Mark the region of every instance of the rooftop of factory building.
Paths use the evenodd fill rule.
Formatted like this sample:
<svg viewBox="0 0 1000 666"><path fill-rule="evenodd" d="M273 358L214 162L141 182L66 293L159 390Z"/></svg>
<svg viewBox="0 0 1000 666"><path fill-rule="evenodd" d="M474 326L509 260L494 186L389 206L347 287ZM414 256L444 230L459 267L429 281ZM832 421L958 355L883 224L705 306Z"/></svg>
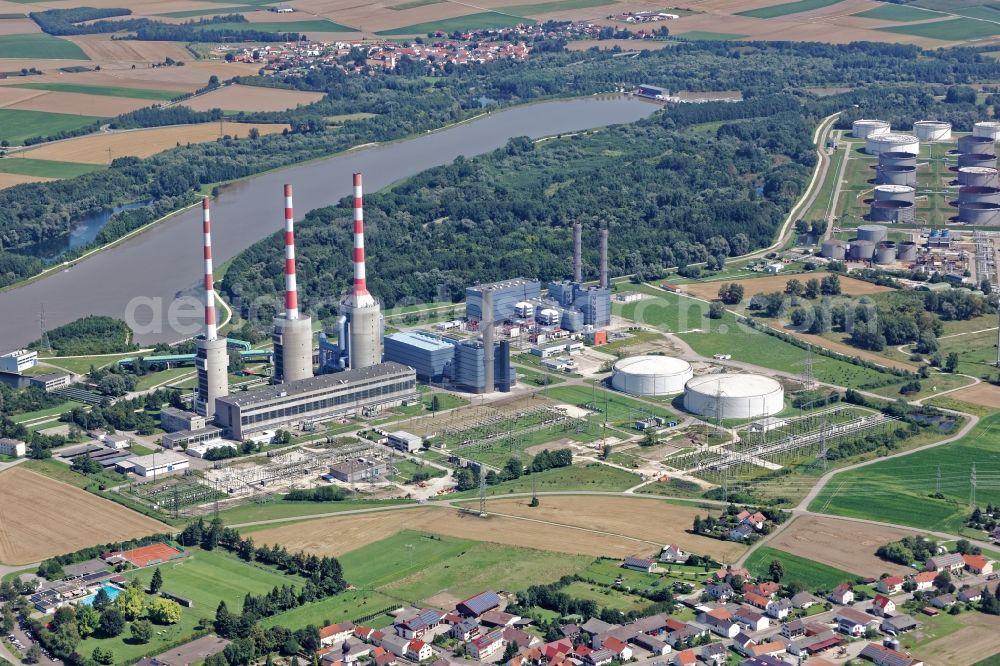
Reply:
<svg viewBox="0 0 1000 666"><path fill-rule="evenodd" d="M342 372L317 376L218 398L217 403L221 402L243 407L261 403L289 395L302 394L368 379L374 379L404 373L414 374L413 369L395 362L386 362L363 368L346 370Z"/></svg>
<svg viewBox="0 0 1000 666"><path fill-rule="evenodd" d="M467 290L478 291L493 290L497 290L536 284L540 284L538 280L519 277L517 278L490 283L484 283L468 287Z"/></svg>
<svg viewBox="0 0 1000 666"><path fill-rule="evenodd" d="M403 342L427 351L435 351L443 349L451 349L455 343L448 338L420 331L406 331L404 332L399 332L386 336L387 339Z"/></svg>

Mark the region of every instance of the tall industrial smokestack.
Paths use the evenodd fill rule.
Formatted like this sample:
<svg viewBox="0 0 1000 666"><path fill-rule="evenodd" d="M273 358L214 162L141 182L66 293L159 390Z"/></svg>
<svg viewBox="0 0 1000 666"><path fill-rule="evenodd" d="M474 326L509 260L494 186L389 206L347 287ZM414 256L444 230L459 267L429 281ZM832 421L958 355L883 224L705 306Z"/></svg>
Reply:
<svg viewBox="0 0 1000 666"><path fill-rule="evenodd" d="M285 303L285 312L275 317L273 321L272 340L274 351L274 369L273 382L283 383L312 377L312 326L310 317L300 317L298 305L296 277L294 231L293 192L291 184L284 184Z"/></svg>
<svg viewBox="0 0 1000 666"><path fill-rule="evenodd" d="M381 363L381 313L379 305L368 291L366 280L362 173L355 173L353 177L353 256L354 276L351 294L344 300L342 312L348 319L348 363L351 368L362 368Z"/></svg>
<svg viewBox="0 0 1000 666"><path fill-rule="evenodd" d="M599 242L599 284L600 288L605 289L609 288L608 270L608 229L603 227L600 231Z"/></svg>
<svg viewBox="0 0 1000 666"><path fill-rule="evenodd" d="M573 224L573 281L577 283L582 283L582 224L578 222Z"/></svg>
<svg viewBox="0 0 1000 666"><path fill-rule="evenodd" d="M481 321L482 331L482 338L484 349L484 393L492 393L495 389L495 365L494 342L494 329L495 319L493 303L493 294L491 289L484 289L482 303L483 316Z"/></svg>
<svg viewBox="0 0 1000 666"><path fill-rule="evenodd" d="M213 270L209 200L206 196L203 200L203 255L204 259L205 321L205 334L196 341L197 392L195 398L195 410L198 414L211 418L215 413L215 399L228 395L228 356L226 339L218 339Z"/></svg>
<svg viewBox="0 0 1000 666"><path fill-rule="evenodd" d="M294 229L294 221L292 188L291 184L284 184L285 208L285 293L286 319L291 320L299 319L298 307L295 262Z"/></svg>
<svg viewBox="0 0 1000 666"><path fill-rule="evenodd" d="M216 317L214 283L211 237L211 226L209 200L206 196L203 200L203 241L204 275L205 305L204 312L205 328L205 339L209 341L217 340L217 321Z"/></svg>

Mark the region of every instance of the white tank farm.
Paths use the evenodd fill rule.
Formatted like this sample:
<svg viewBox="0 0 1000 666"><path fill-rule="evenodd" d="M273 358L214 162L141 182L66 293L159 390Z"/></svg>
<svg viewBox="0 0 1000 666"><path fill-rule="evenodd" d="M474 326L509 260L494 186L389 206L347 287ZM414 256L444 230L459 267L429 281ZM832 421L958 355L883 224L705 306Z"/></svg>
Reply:
<svg viewBox="0 0 1000 666"><path fill-rule="evenodd" d="M974 124L973 131L973 136L990 138L995 141L1000 140L1000 122L992 121L982 121Z"/></svg>
<svg viewBox="0 0 1000 666"><path fill-rule="evenodd" d="M873 192L875 201L888 201L892 200L913 202L915 195L915 188L904 185L899 185L887 184L885 185L877 185Z"/></svg>
<svg viewBox="0 0 1000 666"><path fill-rule="evenodd" d="M947 141L951 139L952 127L951 123L939 121L927 120L915 122L913 126L913 132L920 141L928 142Z"/></svg>
<svg viewBox="0 0 1000 666"><path fill-rule="evenodd" d="M874 155L878 155L882 152L907 152L915 155L919 154L920 143L918 137L908 134L901 134L887 133L881 134L869 135L865 141L865 151L869 154Z"/></svg>
<svg viewBox="0 0 1000 666"><path fill-rule="evenodd" d="M870 136L880 134L888 134L891 128L890 123L881 120L873 119L860 119L853 122L852 127L852 136L855 138L866 139Z"/></svg>
<svg viewBox="0 0 1000 666"><path fill-rule="evenodd" d="M686 384L693 376L691 365L686 361L674 357L654 355L645 355L621 359L613 365L612 388L628 394L655 396L682 393Z"/></svg>
<svg viewBox="0 0 1000 666"><path fill-rule="evenodd" d="M990 167L960 167L958 170L958 183L962 186L980 186L995 187L1000 186L1000 173L996 168Z"/></svg>
<svg viewBox="0 0 1000 666"><path fill-rule="evenodd" d="M782 385L772 378L760 375L740 373L707 375L694 378L686 383L684 398L684 406L688 411L710 418L752 418L774 415L784 409L784 393Z"/></svg>

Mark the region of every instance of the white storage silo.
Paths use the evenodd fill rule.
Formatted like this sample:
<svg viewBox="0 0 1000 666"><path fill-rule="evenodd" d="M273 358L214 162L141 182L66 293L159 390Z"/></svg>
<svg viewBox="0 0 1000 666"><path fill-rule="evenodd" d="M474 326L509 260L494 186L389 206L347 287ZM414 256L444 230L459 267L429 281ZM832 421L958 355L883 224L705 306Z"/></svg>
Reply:
<svg viewBox="0 0 1000 666"><path fill-rule="evenodd" d="M772 378L761 375L741 373L709 375L694 378L686 383L684 398L684 406L688 411L710 418L753 418L776 414L784 409L784 393L782 385Z"/></svg>

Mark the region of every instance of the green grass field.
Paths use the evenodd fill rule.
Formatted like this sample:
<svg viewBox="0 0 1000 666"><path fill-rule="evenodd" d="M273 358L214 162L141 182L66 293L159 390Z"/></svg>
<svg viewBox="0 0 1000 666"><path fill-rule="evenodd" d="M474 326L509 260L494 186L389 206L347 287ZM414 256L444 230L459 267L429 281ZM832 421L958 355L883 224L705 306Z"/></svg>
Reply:
<svg viewBox="0 0 1000 666"><path fill-rule="evenodd" d="M102 118L90 116L22 110L0 109L0 139L6 140L13 145L19 145L26 139L38 136L49 136L64 131L77 129L97 122Z"/></svg>
<svg viewBox="0 0 1000 666"><path fill-rule="evenodd" d="M0 172L52 178L70 178L105 168L99 165L66 162L18 157L11 157L0 160Z"/></svg>
<svg viewBox="0 0 1000 666"><path fill-rule="evenodd" d="M118 637L110 639L89 638L81 642L78 650L81 654L90 655L96 646L112 650L117 664L136 663L143 655L156 654L192 635L193 630L201 617L212 617L221 599L234 612L239 613L245 593L264 594L278 585L292 584L297 586L303 582L301 578L284 575L260 566L245 563L223 551L204 551L192 548L188 558L159 566L164 580L163 590L191 599L195 603L191 609L183 609L180 623L168 626L154 626L153 638L150 643L143 645L131 643L128 639L129 631L124 632ZM152 569L130 571L124 575L130 580L138 580L147 587L152 575Z"/></svg>
<svg viewBox="0 0 1000 666"><path fill-rule="evenodd" d="M673 36L677 38L692 41L727 41L745 39L748 35L742 34L705 31L690 31L674 35Z"/></svg>
<svg viewBox="0 0 1000 666"><path fill-rule="evenodd" d="M411 25L375 33L382 36L420 35L439 31L448 33L456 31L468 31L484 29L510 27L520 23L533 24L533 20L492 11L486 11L463 16Z"/></svg>
<svg viewBox="0 0 1000 666"><path fill-rule="evenodd" d="M957 41L977 39L994 36L1000 34L1000 24L969 18L959 18L942 21L927 23L879 28L878 31L949 41Z"/></svg>
<svg viewBox="0 0 1000 666"><path fill-rule="evenodd" d="M576 406L588 404L605 414L607 419L617 425L626 424L631 426L635 419L641 416L656 415L671 419L674 415L670 410L626 397L618 393L601 388L592 389L580 386L567 386L547 389L544 394L549 399L567 403Z"/></svg>
<svg viewBox="0 0 1000 666"><path fill-rule="evenodd" d="M80 93L93 95L145 99L157 101L169 101L182 94L176 91L160 90L152 90L122 87L63 83L25 83L12 86L19 88L45 90L56 92Z"/></svg>
<svg viewBox="0 0 1000 666"><path fill-rule="evenodd" d="M403 11L417 8L441 3L447 0L414 0L412 1L403 3L387 7L387 9L395 11Z"/></svg>
<svg viewBox="0 0 1000 666"><path fill-rule="evenodd" d="M4 35L0 36L0 58L35 59L44 59L89 60L81 48L74 43L67 40L41 33L24 34Z"/></svg>
<svg viewBox="0 0 1000 666"><path fill-rule="evenodd" d="M346 578L350 583L360 588L377 588L414 575L436 562L454 558L471 547L474 542L462 539L427 534L411 531L402 531L388 538L343 555L339 558Z"/></svg>
<svg viewBox="0 0 1000 666"><path fill-rule="evenodd" d="M294 630L303 628L311 624L320 627L333 623L348 621L355 621L388 608L397 608L401 602L378 592L369 590L350 590L339 595L301 606L276 616L265 619L260 623L266 627L278 625ZM378 629L391 624L392 618L386 614L376 619L365 621L365 625Z"/></svg>
<svg viewBox="0 0 1000 666"><path fill-rule="evenodd" d="M305 20L301 21L273 22L229 23L207 24L196 29L201 30L255 30L276 33L294 33L306 34L316 32L355 32L354 28L326 20Z"/></svg>
<svg viewBox="0 0 1000 666"><path fill-rule="evenodd" d="M745 565L752 575L764 579L770 579L769 566L773 560L780 560L784 566L785 573L780 582L786 584L796 581L809 591L824 591L829 590L844 582L850 582L856 579L856 575L776 549L763 546L756 549L747 560Z"/></svg>
<svg viewBox="0 0 1000 666"><path fill-rule="evenodd" d="M968 17L995 21L1000 19L1000 8L995 4L983 4L985 5L952 9L953 13Z"/></svg>
<svg viewBox="0 0 1000 666"><path fill-rule="evenodd" d="M924 20L928 20L940 17L940 14L915 7L910 7L892 4L887 4L875 8L851 15L861 18L864 18L897 22L904 22Z"/></svg>
<svg viewBox="0 0 1000 666"><path fill-rule="evenodd" d="M518 16L525 17L541 14L603 6L613 4L617 0L555 0L536 4L514 5L498 8L498 11Z"/></svg>
<svg viewBox="0 0 1000 666"><path fill-rule="evenodd" d="M888 460L835 476L809 507L813 511L882 521L927 529L961 533L969 508L971 464L976 464L978 484L976 499L982 505L1000 502L1000 486L994 480L1000 476L1000 414L994 414L982 420L970 434L958 442L913 454L899 460ZM937 472L941 473L940 490L945 499L936 499L930 496L938 490Z"/></svg>
<svg viewBox="0 0 1000 666"><path fill-rule="evenodd" d="M282 500L277 500L261 504L251 502L231 509L221 510L219 514L226 525L234 525L274 519L288 519L300 517L306 518L320 514L333 513L355 509L406 504L411 503L406 500L350 500L335 502L286 502ZM269 524L262 527L271 527Z"/></svg>
<svg viewBox="0 0 1000 666"><path fill-rule="evenodd" d="M842 0L798 0L798 1L772 5L756 9L738 13L737 15L766 19L779 17L819 9L839 3Z"/></svg>
<svg viewBox="0 0 1000 666"><path fill-rule="evenodd" d="M586 465L574 465L570 467L553 469L525 476L513 481L487 487L487 495L494 496L512 493L531 493L533 483L537 485L537 492L575 490L622 491L639 484L642 480L638 475L622 470L597 463L591 463ZM478 490L470 490L448 496L453 498L478 497Z"/></svg>
<svg viewBox="0 0 1000 666"><path fill-rule="evenodd" d="M624 612L639 611L649 606L651 602L642 597L619 590L607 588L580 581L576 581L560 590L574 598L593 601L600 607Z"/></svg>

